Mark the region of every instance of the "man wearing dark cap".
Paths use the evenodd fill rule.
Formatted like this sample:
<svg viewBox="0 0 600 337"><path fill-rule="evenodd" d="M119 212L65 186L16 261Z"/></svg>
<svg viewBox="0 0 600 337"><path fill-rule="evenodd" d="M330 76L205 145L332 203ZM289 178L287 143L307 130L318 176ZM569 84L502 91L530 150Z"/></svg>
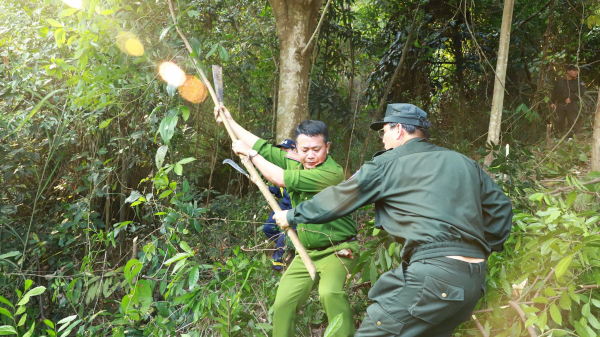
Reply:
<svg viewBox="0 0 600 337"><path fill-rule="evenodd" d="M354 177L336 186L330 187L288 211L276 212L274 217L281 228L298 223L324 223L346 215L366 204L375 203L375 226L384 229L402 245L401 255L403 262L400 267L383 274L372 287L368 296L375 302L367 308L367 314L355 336L450 336L458 325L468 319L485 289L486 261L492 252L500 252L511 231L512 207L509 199L476 162L456 152L430 144L427 140L430 124L424 111L411 104L390 104L387 108L385 120L371 124L371 128L379 131L385 147L384 151L377 152L372 160L364 164Z"/></svg>
<svg viewBox="0 0 600 337"><path fill-rule="evenodd" d="M271 262L272 269L276 271L282 271L283 267L284 267L283 256L285 252L285 235L276 224L273 218L274 212L272 211L263 227L263 231L267 237L269 239L276 242L275 250ZM290 197L287 192L285 187L270 186L269 190L276 198L281 199L279 205L282 210L287 210L292 209ZM290 139L286 139L279 144L274 146L286 152L293 152L296 147L296 143ZM294 252L293 249L290 253L293 259Z"/></svg>
<svg viewBox="0 0 600 337"><path fill-rule="evenodd" d="M579 112L579 104L581 96L585 93L585 86L583 82L578 79L578 67L575 65L568 65L566 69L566 76L557 80L550 98L551 102L551 109L556 111L557 116L556 121L556 126L561 138L567 130L568 132L568 137L572 138L574 133L578 131L582 117ZM569 120L566 123L565 119Z"/></svg>

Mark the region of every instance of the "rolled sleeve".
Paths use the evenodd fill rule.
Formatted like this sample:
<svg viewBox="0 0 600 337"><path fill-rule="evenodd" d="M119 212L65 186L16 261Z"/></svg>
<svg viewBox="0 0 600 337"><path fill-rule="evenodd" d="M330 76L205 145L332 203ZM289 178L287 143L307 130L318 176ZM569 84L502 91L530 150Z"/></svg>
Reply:
<svg viewBox="0 0 600 337"><path fill-rule="evenodd" d="M286 152L280 149L269 144L264 139L260 139L254 144L253 149L255 150L263 157L268 161L282 168L286 169Z"/></svg>
<svg viewBox="0 0 600 337"><path fill-rule="evenodd" d="M317 193L321 191L325 188L334 185L336 185L343 181L343 171L336 172L332 170L329 170L317 167L309 170L284 170L284 181L286 189L291 192L300 192Z"/></svg>
<svg viewBox="0 0 600 337"><path fill-rule="evenodd" d="M329 222L349 214L364 205L372 203L378 200L381 195L381 184L380 167L375 163L368 161L354 177L336 186L331 186L316 195L310 200L303 202L288 212L286 217L290 225L295 225L299 223L321 224Z"/></svg>

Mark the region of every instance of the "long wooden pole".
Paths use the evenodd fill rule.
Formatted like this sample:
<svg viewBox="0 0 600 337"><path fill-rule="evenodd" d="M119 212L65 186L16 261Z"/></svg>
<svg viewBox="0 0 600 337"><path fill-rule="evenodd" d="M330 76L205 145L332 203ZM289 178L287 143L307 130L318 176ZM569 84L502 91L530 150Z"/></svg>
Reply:
<svg viewBox="0 0 600 337"><path fill-rule="evenodd" d="M250 180L257 185L260 190L272 209L276 212L282 211L277 202L260 176L258 172L250 160L246 156L240 155L241 161L248 171L250 175ZM195 58L191 57L202 80L209 92L215 104L219 109L219 115L232 141L238 140L229 123L225 117L212 86ZM313 281L316 274L316 269L306 250L300 241L295 231L289 229L285 232L290 238L308 271ZM169 5L170 13L177 31L184 42L189 53L192 54L193 51L187 39L178 26L173 5L172 0L167 0Z"/></svg>

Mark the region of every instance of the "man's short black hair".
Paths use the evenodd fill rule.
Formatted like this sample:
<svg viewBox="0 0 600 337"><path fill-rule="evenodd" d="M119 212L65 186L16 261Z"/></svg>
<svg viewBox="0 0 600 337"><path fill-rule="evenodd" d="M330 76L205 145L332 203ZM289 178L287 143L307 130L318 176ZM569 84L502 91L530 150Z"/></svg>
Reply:
<svg viewBox="0 0 600 337"><path fill-rule="evenodd" d="M567 71L572 70L579 70L577 66L573 64L569 64L566 68Z"/></svg>
<svg viewBox="0 0 600 337"><path fill-rule="evenodd" d="M319 135L323 136L324 142L327 143L328 141L328 131L327 126L323 122L316 120L305 120L298 125L295 130L295 136L296 142L299 135L305 135L311 137L319 136Z"/></svg>

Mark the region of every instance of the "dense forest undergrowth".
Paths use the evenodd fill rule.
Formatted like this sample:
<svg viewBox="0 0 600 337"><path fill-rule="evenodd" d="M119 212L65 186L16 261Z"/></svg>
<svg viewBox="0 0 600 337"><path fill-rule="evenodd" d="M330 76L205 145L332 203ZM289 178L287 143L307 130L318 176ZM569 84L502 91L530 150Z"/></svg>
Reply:
<svg viewBox="0 0 600 337"><path fill-rule="evenodd" d="M0 284L0 335L40 336L271 336L272 308L280 275L270 270L271 247L261 230L270 210L254 185L221 161L234 157L228 135L213 119L213 106L202 87L168 85L157 73L165 60L178 64L193 80L201 67L208 74L211 63L224 66L224 100L238 121L256 134L273 142L290 131L280 130L279 117L282 36L272 6L278 1L176 0L171 17L168 1L76 0L8 0L0 3ZM597 336L600 332L600 198L600 173L591 169L594 121L600 77L600 7L596 1L554 0L515 4L502 121L501 145L496 146L497 159L487 168L514 203L514 228L503 253L490 256L486 292L471 319L456 330L455 336ZM322 119L330 127L331 155L350 175L381 146L367 126L392 102L410 102L425 109L434 125L431 142L460 152L482 163L489 150L485 145L489 121L502 7L497 1L414 1L338 0L314 9L324 19L308 57L306 106L298 118ZM354 213L362 251L357 268L351 270L347 287L357 328L366 313L368 290L382 273L400 265L400 246L383 231L376 230L370 206ZM553 117L548 96L567 64L578 64L586 92L581 101L581 130L572 141L556 133L546 134ZM329 325L315 291L298 314L298 336L330 336L337 324ZM192 53L187 54L179 30L188 37Z"/></svg>

